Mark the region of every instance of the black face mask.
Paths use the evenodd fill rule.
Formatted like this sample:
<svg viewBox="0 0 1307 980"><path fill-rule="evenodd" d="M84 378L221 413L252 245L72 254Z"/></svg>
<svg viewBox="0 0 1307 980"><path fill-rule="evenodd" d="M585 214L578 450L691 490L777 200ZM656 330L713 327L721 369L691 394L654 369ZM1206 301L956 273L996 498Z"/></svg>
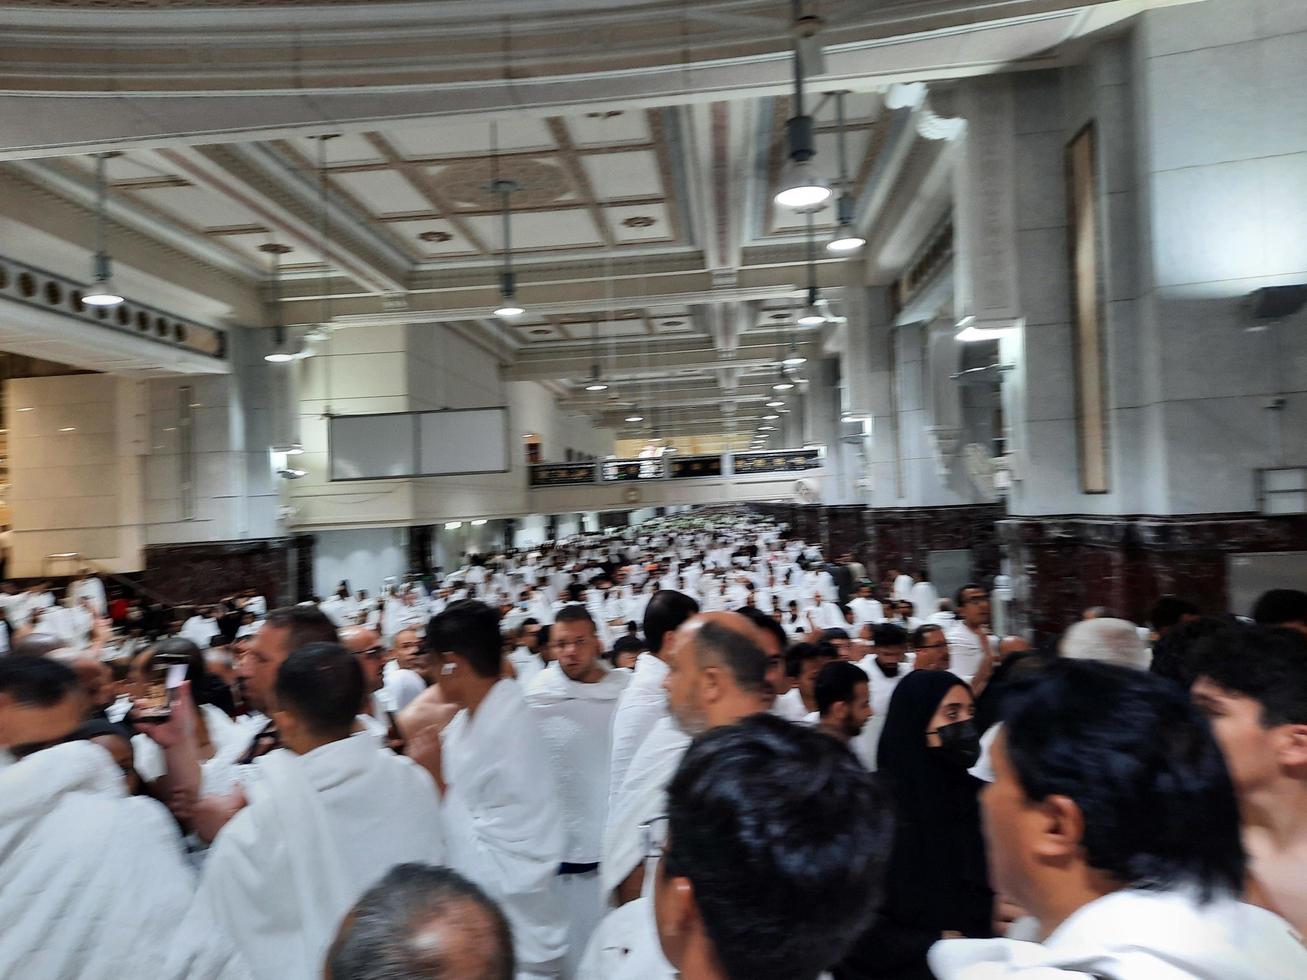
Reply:
<svg viewBox="0 0 1307 980"><path fill-rule="evenodd" d="M968 719L939 727L932 733L939 736L941 744L932 750L940 758L944 759L962 769L969 769L976 764L980 756L980 737L973 720Z"/></svg>

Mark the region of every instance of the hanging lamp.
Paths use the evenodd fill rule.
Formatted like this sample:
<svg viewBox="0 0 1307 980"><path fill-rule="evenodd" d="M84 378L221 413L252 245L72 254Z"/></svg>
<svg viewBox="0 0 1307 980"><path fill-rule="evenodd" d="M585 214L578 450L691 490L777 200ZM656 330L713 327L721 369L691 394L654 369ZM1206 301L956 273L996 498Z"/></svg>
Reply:
<svg viewBox="0 0 1307 980"><path fill-rule="evenodd" d="M819 305L820 293L817 283L815 259L815 237L812 212L807 214L807 259L808 281L805 305L797 321L802 326L818 326L825 323L826 317Z"/></svg>
<svg viewBox="0 0 1307 980"><path fill-rule="evenodd" d="M794 114L786 123L788 150L788 159L779 188L774 198L776 203L798 212L820 210L832 196L831 186L818 175L812 163L816 153L814 119L804 112L804 73L800 39L796 35L794 43ZM800 21L799 0L792 0L795 24Z"/></svg>
<svg viewBox="0 0 1307 980"><path fill-rule="evenodd" d="M836 102L838 122L837 134L841 192L837 200L837 227L833 237L826 245L827 250L833 253L842 254L855 251L865 244L865 238L856 232L853 227L855 204L851 191L851 187L847 167L846 142L846 127L844 107L844 98L847 93L842 91L836 93Z"/></svg>
<svg viewBox="0 0 1307 980"><path fill-rule="evenodd" d="M288 342L286 329L282 321L280 304L279 273L281 256L291 251L289 246L278 243L267 243L259 246L260 250L270 255L272 266L270 283L272 296L271 300L276 316L276 323L273 328L274 344L272 349L264 355L264 360L271 363L286 363L295 359L295 352Z"/></svg>
<svg viewBox="0 0 1307 980"><path fill-rule="evenodd" d="M118 153L102 153L96 155L96 190L97 196L96 219L96 250L93 262L94 285L82 296L82 302L87 305L101 307L117 306L124 302L124 298L114 285L111 273L111 261L106 249L106 215L107 193L106 161Z"/></svg>
<svg viewBox="0 0 1307 980"><path fill-rule="evenodd" d="M501 178L499 170L499 158L497 138L497 123L492 123L492 163L493 175L489 190L499 197L501 211L503 244L503 267L500 279L500 302L493 312L495 316L506 319L513 319L525 313L524 307L517 301L512 263L510 195L521 188L517 181Z"/></svg>

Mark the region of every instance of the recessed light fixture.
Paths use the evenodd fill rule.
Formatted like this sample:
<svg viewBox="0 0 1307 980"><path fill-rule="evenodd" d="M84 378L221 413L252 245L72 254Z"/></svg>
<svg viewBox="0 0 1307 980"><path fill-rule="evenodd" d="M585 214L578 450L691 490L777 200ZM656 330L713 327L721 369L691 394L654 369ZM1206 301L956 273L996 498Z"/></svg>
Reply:
<svg viewBox="0 0 1307 980"><path fill-rule="evenodd" d="M470 521L471 526L477 527L484 526L489 522L485 519L478 519Z"/></svg>
<svg viewBox="0 0 1307 980"><path fill-rule="evenodd" d="M768 421L774 421L780 418L778 414L770 414L762 416L763 420Z"/></svg>
<svg viewBox="0 0 1307 980"><path fill-rule="evenodd" d="M21 407L16 409L16 411L21 412L31 412L35 409L31 407Z"/></svg>
<svg viewBox="0 0 1307 980"><path fill-rule="evenodd" d="M770 408L779 408L784 406L785 404L784 400L780 399L774 399L766 402L766 406Z"/></svg>
<svg viewBox="0 0 1307 980"><path fill-rule="evenodd" d="M787 379L783 378L772 385L772 390L777 391L787 391L792 389L796 386Z"/></svg>
<svg viewBox="0 0 1307 980"><path fill-rule="evenodd" d="M444 523L443 528L449 530L454 530L462 527L462 521L452 521Z"/></svg>
<svg viewBox="0 0 1307 980"><path fill-rule="evenodd" d="M644 420L644 416L637 414L633 414L625 418L625 422L635 423L640 422Z"/></svg>
<svg viewBox="0 0 1307 980"><path fill-rule="evenodd" d="M775 431L775 427L771 425L762 425L758 427L758 431L762 432L766 432Z"/></svg>
<svg viewBox="0 0 1307 980"><path fill-rule="evenodd" d="M67 433L76 431L75 427L71 426L62 427L58 430L62 433Z"/></svg>

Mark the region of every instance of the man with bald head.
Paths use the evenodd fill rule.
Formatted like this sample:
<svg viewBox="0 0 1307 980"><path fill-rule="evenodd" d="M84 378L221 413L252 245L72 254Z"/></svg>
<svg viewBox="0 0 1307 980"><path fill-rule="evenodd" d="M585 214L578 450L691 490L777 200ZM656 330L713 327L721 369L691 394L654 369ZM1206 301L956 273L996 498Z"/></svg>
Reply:
<svg viewBox="0 0 1307 980"><path fill-rule="evenodd" d="M658 721L637 751L609 813L600 865L601 884L604 894L615 892L618 905L637 899L643 882L643 855L644 827L663 813L666 788L693 736L767 709L768 695L766 681L767 659L763 648L769 641L760 628L743 615L731 612L713 612L693 617L677 630L663 651L670 667L664 682L670 715Z"/></svg>

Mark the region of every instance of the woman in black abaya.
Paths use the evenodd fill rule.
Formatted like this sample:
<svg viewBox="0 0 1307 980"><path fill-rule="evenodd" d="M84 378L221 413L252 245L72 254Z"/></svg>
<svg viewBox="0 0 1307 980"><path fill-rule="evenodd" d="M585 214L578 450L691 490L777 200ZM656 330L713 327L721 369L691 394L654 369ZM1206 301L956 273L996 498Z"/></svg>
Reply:
<svg viewBox="0 0 1307 980"><path fill-rule="evenodd" d="M992 934L993 893L989 887L977 796L984 784L967 773L979 755L979 738L974 725L975 702L969 686L950 672L922 670L905 676L892 695L878 749L878 767L896 801L898 819L886 886L886 898L878 916L833 974L835 980L931 980L926 955L932 944L944 937L990 938Z"/></svg>

